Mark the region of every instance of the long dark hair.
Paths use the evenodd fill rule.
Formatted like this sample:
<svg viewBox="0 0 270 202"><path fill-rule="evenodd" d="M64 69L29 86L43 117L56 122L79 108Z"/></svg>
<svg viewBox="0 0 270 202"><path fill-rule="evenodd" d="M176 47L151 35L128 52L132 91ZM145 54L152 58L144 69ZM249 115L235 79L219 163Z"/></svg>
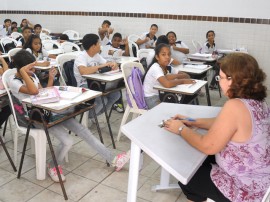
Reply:
<svg viewBox="0 0 270 202"><path fill-rule="evenodd" d="M167 44L162 43L158 45L157 45L155 49L155 55L152 61L148 67L146 71L142 80L143 82L144 80L146 75L151 67L154 63L158 62L156 58L156 55L157 57L160 53L162 48L167 47L170 51L170 46Z"/></svg>
<svg viewBox="0 0 270 202"><path fill-rule="evenodd" d="M25 49L30 48L33 53L33 51L32 44L34 39L39 39L41 43L41 47L39 51L38 52L38 53L42 53L42 42L39 36L37 35L32 34L26 42L23 47L23 49Z"/></svg>

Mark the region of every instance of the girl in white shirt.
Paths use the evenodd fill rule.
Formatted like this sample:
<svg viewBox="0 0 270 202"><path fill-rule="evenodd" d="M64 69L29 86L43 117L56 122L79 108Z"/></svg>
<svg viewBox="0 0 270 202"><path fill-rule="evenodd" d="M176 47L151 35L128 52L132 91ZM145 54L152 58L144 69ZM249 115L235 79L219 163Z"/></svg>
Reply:
<svg viewBox="0 0 270 202"><path fill-rule="evenodd" d="M201 53L212 54L215 50L216 52L216 46L214 38L215 40L215 32L213 30L209 30L206 34L206 38L207 40L204 44L202 48Z"/></svg>
<svg viewBox="0 0 270 202"><path fill-rule="evenodd" d="M169 74L167 68L171 60L171 55L170 46L165 44L159 44L155 49L155 56L150 67L145 74L144 80L143 83L143 87L145 95L145 100L149 109L153 108L155 106L160 103L158 90L153 89L154 86L160 84L165 87L168 88L174 87L181 84L191 84L195 82L194 80L189 79L185 79L187 75L179 74Z"/></svg>

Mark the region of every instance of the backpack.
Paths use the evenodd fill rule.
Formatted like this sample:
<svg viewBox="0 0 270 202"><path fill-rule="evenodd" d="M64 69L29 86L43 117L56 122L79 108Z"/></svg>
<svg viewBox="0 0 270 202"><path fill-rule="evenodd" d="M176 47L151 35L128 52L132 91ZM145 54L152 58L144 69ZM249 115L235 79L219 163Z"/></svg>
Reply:
<svg viewBox="0 0 270 202"><path fill-rule="evenodd" d="M74 67L74 60L72 60L65 62L63 65L63 67L65 75L63 75L66 81L67 86L72 86L77 87L77 82L75 78L73 69Z"/></svg>
<svg viewBox="0 0 270 202"><path fill-rule="evenodd" d="M16 48L16 44L15 46L14 42L10 42L12 43L8 43L4 45L5 52L8 53L11 49Z"/></svg>
<svg viewBox="0 0 270 202"><path fill-rule="evenodd" d="M147 109L147 105L145 101L144 94L143 86L142 81L143 75L139 68L135 67L132 70L131 75L128 77L127 82L134 100L135 100L136 103L139 109ZM126 93L127 101L130 107L132 107L132 105L131 101L127 92Z"/></svg>

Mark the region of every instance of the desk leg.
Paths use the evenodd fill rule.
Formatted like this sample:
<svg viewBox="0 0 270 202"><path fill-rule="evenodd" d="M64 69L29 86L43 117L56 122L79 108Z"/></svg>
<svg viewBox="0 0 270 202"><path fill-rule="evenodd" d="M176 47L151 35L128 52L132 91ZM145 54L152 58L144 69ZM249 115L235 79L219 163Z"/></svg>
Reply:
<svg viewBox="0 0 270 202"><path fill-rule="evenodd" d="M14 171L15 173L17 171L15 166L9 154L4 142L2 138L1 137L0 135L0 142L8 158L8 160L9 160Z"/></svg>
<svg viewBox="0 0 270 202"><path fill-rule="evenodd" d="M164 190L171 189L180 189L179 185L177 184L170 184L170 176L169 172L168 172L163 168L161 168L161 172L160 183L159 185L156 185L152 187L152 191Z"/></svg>
<svg viewBox="0 0 270 202"><path fill-rule="evenodd" d="M206 93L206 95L208 106L211 106L211 103L210 96L208 83L206 83L205 87Z"/></svg>
<svg viewBox="0 0 270 202"><path fill-rule="evenodd" d="M139 173L139 169L140 157L141 150L135 143L131 142L131 153L129 170L128 189L127 198L127 202L136 202L137 190Z"/></svg>
<svg viewBox="0 0 270 202"><path fill-rule="evenodd" d="M109 133L112 141L113 147L115 150L116 148L115 143L111 128L109 118L106 107L105 103L104 98L102 95L101 97L104 109L104 111L106 118L107 124L109 129Z"/></svg>

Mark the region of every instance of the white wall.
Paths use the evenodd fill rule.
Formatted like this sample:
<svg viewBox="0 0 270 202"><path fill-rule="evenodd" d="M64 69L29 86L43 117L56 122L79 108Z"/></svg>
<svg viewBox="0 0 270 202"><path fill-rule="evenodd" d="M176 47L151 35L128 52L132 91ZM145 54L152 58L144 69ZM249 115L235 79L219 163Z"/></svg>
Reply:
<svg viewBox="0 0 270 202"><path fill-rule="evenodd" d="M28 10L51 11L85 11L108 12L120 12L143 13L155 13L185 15L213 16L230 17L262 18L270 18L270 0L227 0L223 1L219 0L124 0L54 0L0 0L8 3L7 10Z"/></svg>

